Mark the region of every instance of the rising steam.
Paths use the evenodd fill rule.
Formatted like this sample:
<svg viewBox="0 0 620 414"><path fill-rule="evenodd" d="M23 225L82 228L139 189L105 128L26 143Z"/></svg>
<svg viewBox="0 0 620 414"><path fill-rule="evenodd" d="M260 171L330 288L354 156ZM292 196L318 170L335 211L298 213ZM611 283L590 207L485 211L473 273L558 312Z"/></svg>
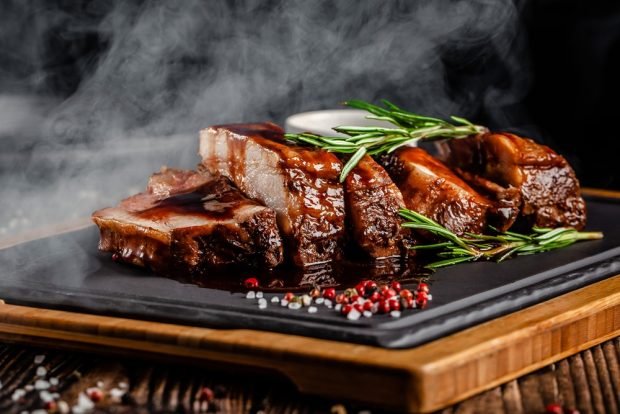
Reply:
<svg viewBox="0 0 620 414"><path fill-rule="evenodd" d="M508 117L527 89L527 77L523 67L518 12L512 1L359 1L172 1L119 2L103 6L94 1L61 6L52 2L13 1L0 6L0 172L0 237L33 226L89 215L92 210L111 205L144 185L149 174L162 164L189 167L197 163L197 130L214 123L272 120L281 123L287 115L301 111L335 107L346 98L373 100L387 98L419 112L437 115L457 114L474 119L482 117L490 126L516 126L524 120ZM70 58L75 62L67 75L57 63Z"/></svg>

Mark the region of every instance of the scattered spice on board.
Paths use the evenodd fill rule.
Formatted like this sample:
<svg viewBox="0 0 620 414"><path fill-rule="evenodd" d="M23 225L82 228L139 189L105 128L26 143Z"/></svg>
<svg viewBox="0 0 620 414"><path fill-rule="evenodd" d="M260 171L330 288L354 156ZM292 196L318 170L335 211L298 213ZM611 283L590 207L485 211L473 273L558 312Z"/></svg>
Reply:
<svg viewBox="0 0 620 414"><path fill-rule="evenodd" d="M268 308L269 303L297 311L304 309L309 313L317 313L320 308L316 305L321 305L325 308L332 309L351 320L356 320L362 317L369 318L376 314L386 314L394 318L400 318L404 311L425 308L432 299L428 283L421 281L412 289L403 288L400 282L395 280L388 284L379 284L373 280L363 280L354 287L345 289L342 293L337 293L336 289L332 287L321 289L317 287L312 288L307 294L296 294L292 292L288 292L281 296L275 295L268 299L264 297L264 293L260 291L249 290L244 298L253 300L258 298L258 306L260 310ZM243 286L251 286L255 289L258 285L247 283L247 279Z"/></svg>

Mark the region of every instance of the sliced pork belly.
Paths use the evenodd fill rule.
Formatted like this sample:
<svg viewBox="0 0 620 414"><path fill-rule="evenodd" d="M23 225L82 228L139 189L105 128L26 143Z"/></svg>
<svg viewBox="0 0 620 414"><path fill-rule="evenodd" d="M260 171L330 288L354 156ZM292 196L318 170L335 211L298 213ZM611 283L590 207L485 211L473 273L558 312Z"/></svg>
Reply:
<svg viewBox="0 0 620 414"><path fill-rule="evenodd" d="M147 191L125 199L116 207L101 209L91 216L101 231L99 248L103 251L112 252L118 260L136 265L150 268L159 273L181 273L193 276L204 275L206 267L233 264L255 264L272 268L283 260L282 242L277 227L275 212L246 197L225 178L216 178L188 171L165 169L151 177Z"/></svg>
<svg viewBox="0 0 620 414"><path fill-rule="evenodd" d="M546 146L537 143L530 139L523 138L507 133L489 133L458 140L449 140L442 144L442 157L448 164L465 172L464 176L468 181L477 180L481 177L506 189L512 188L517 190L521 199L519 204L522 221L528 226L553 227L568 226L580 229L585 226L586 216L585 204L580 192L580 186L572 168L565 159Z"/></svg>
<svg viewBox="0 0 620 414"><path fill-rule="evenodd" d="M347 223L352 241L358 245L361 250L373 258L381 258L399 255L405 251L403 243L406 233L405 229L401 226L401 219L398 213L399 209L406 207L401 193L383 167L369 156L365 156L352 171L348 174L344 184L347 219Z"/></svg>
<svg viewBox="0 0 620 414"><path fill-rule="evenodd" d="M478 193L442 163L420 148L403 147L388 155L382 157L381 161L392 178L401 191L407 208L411 209L431 218L455 233L461 235L466 232L481 233L486 229L489 216L497 217L497 212L495 203Z"/></svg>
<svg viewBox="0 0 620 414"><path fill-rule="evenodd" d="M203 166L210 172L228 177L242 192L276 211L279 226L290 258L295 264L303 266L330 261L340 256L345 230L345 211L343 190L338 180L342 165L336 156L325 151L290 145L284 139L282 129L273 123L243 124L213 126L200 132L200 154L203 160Z"/></svg>

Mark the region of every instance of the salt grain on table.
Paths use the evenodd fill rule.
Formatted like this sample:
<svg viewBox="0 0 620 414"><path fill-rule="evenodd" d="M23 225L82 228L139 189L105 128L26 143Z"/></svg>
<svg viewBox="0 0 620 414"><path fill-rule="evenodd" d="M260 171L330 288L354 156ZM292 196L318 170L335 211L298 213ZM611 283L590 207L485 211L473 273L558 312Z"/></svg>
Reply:
<svg viewBox="0 0 620 414"><path fill-rule="evenodd" d="M117 401L121 401L122 398L125 393L125 390L118 388L112 388L109 392L110 397L114 400Z"/></svg>
<svg viewBox="0 0 620 414"><path fill-rule="evenodd" d="M34 388L38 390L44 390L49 388L50 387L50 383L48 381L42 380L37 380L34 385Z"/></svg>
<svg viewBox="0 0 620 414"><path fill-rule="evenodd" d="M62 414L67 414L70 412L70 408L67 402L63 401L59 401L57 404L57 408L59 413Z"/></svg>
<svg viewBox="0 0 620 414"><path fill-rule="evenodd" d="M45 403L46 403L55 399L54 398L52 394L49 391L45 390L44 390L39 393L39 395L40 399Z"/></svg>
<svg viewBox="0 0 620 414"><path fill-rule="evenodd" d="M25 396L26 392L24 389L16 389L13 393L11 398L12 398L13 401L17 401L23 397Z"/></svg>

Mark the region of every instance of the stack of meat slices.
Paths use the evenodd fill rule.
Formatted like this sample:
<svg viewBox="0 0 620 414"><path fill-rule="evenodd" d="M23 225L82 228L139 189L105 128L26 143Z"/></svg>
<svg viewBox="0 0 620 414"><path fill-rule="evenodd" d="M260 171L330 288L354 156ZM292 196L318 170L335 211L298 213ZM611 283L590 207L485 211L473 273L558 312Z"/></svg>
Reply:
<svg viewBox="0 0 620 414"><path fill-rule="evenodd" d="M150 268L164 274L182 272L188 276L200 276L208 267L233 264L249 264L272 267L282 262L283 249L274 211L246 197L225 178L211 176L207 174L165 168L151 177L146 191L123 200L117 207L101 209L93 214L93 219L100 229L100 250L114 252L116 260Z"/></svg>
<svg viewBox="0 0 620 414"><path fill-rule="evenodd" d="M491 225L504 231L514 226L570 226L581 229L585 223L585 207L575 175L565 159L546 147L510 134L486 134L445 142L440 149L441 161L419 148L405 147L375 160L366 155L349 174L344 183L338 182L343 163L335 154L317 149L292 145L285 140L283 129L272 123L213 126L200 132L200 153L202 162L197 171L164 170L152 177L146 191L123 201L118 207L100 210L92 215L101 231L100 249L115 253L117 259L157 270L169 266L184 266L196 275L214 264L249 263L271 268L285 261L302 267L337 260L352 246L372 259L405 255L414 239L402 226L398 210L404 207L420 212L460 235L467 232L482 233Z"/></svg>

